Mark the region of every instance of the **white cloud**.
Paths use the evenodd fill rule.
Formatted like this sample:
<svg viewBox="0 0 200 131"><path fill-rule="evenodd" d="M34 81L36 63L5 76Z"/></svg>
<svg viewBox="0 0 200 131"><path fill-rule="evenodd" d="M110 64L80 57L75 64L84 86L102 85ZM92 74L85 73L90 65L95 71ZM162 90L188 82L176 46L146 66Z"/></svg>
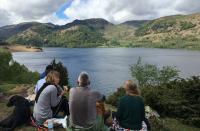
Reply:
<svg viewBox="0 0 200 131"><path fill-rule="evenodd" d="M42 23L46 22L50 22L57 25L63 25L67 23L72 22L72 20L70 19L59 19L54 12L52 15L46 16L43 17L37 20L37 21Z"/></svg>
<svg viewBox="0 0 200 131"><path fill-rule="evenodd" d="M200 12L200 0L0 0L0 26L10 24L14 24L22 22L34 21L43 22L50 22L61 25L72 21L76 19L102 18L114 23L119 23L130 20L154 19L160 17L168 15L181 14L188 14L198 12ZM63 4L67 2L67 1L71 1L71 5L63 12L68 16L68 19L61 19L57 17L56 12Z"/></svg>
<svg viewBox="0 0 200 131"><path fill-rule="evenodd" d="M11 23L17 23L31 21L50 22L52 22L52 18L59 19L57 18L56 18L55 13L63 4L67 2L67 0L0 0L0 10L3 10L7 15L7 16ZM4 25L5 24L1 21L5 21L1 18L0 21L0 26ZM2 18L2 14L0 14L0 18L1 16ZM59 23L60 19L59 21L56 23ZM54 19L53 21L55 21Z"/></svg>
<svg viewBox="0 0 200 131"><path fill-rule="evenodd" d="M200 0L74 0L71 5L70 7L65 10L65 14L69 17L69 19L76 19L97 18L103 18L109 21L114 23L118 23L123 22L129 20L153 19L164 16L168 15L181 14L186 14L190 13L199 12L200 10Z"/></svg>
<svg viewBox="0 0 200 131"><path fill-rule="evenodd" d="M9 17L8 18L9 15L7 11L0 9L0 26L3 25L7 25L12 23Z"/></svg>

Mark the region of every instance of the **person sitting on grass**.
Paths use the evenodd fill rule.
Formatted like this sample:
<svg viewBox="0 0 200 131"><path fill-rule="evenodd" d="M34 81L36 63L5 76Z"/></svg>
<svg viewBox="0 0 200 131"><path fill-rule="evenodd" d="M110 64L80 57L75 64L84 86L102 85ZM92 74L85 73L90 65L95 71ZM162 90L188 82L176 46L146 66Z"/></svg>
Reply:
<svg viewBox="0 0 200 131"><path fill-rule="evenodd" d="M126 80L124 84L124 88L126 92L126 95L122 97L119 101L118 105L117 112L114 112L112 115L114 119L112 127L112 130L118 131L119 130L127 130L125 129L134 130L140 130L146 128L146 124L143 123L144 120L145 122L145 109L143 100L141 96L137 85L133 81L129 80Z"/></svg>
<svg viewBox="0 0 200 131"><path fill-rule="evenodd" d="M46 79L46 83L44 83L42 87L39 90L36 96L35 101L33 112L33 116L35 119L37 123L37 124L42 125L46 120L51 118L56 117L57 114L56 113L60 110L60 106L58 105L63 105L61 104L65 101L62 101L62 97L66 91L61 89L59 89L59 90L63 91L59 94L58 92L58 88L60 88L58 85L60 80L60 76L59 72L55 71L50 71L47 75ZM56 108L54 107L58 107L57 109L53 109L57 111L56 112L55 114L52 110L52 108Z"/></svg>
<svg viewBox="0 0 200 131"><path fill-rule="evenodd" d="M90 82L90 81L88 73L84 72L81 72L78 78L78 87L75 87L70 89L69 98L69 106L70 112L69 125L68 130L89 131L98 131L102 130L103 127L101 126L102 124L100 119L97 115L96 102L100 101L103 99L103 95L96 91L91 90L90 86L89 88Z"/></svg>
<svg viewBox="0 0 200 131"><path fill-rule="evenodd" d="M35 86L35 93L36 95L39 90L43 85L46 81L46 77L49 72L53 70L53 66L52 65L48 65L48 67L47 65L45 71L42 76L41 78L40 76L40 80L38 80Z"/></svg>

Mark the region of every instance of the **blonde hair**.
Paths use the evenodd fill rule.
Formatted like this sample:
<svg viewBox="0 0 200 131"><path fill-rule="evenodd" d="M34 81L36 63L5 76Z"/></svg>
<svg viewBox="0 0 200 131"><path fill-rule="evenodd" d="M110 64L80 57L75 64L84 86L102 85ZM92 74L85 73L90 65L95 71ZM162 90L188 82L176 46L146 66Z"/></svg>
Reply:
<svg viewBox="0 0 200 131"><path fill-rule="evenodd" d="M47 74L46 81L46 82L51 84L55 84L55 80L56 76L58 78L60 78L60 73L57 71L51 71Z"/></svg>
<svg viewBox="0 0 200 131"><path fill-rule="evenodd" d="M137 85L134 81L130 80L126 80L128 81L125 81L124 86L125 89L128 94L130 93L131 94L136 95L140 95L140 91Z"/></svg>

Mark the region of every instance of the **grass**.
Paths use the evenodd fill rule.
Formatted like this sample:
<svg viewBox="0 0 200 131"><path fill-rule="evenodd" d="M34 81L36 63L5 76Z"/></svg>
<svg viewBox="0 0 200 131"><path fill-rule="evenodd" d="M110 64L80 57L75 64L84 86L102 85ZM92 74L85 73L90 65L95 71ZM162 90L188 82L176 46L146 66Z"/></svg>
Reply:
<svg viewBox="0 0 200 131"><path fill-rule="evenodd" d="M166 118L164 119L166 127L171 131L200 131L200 128L198 128L186 125L183 124L177 120L172 118Z"/></svg>
<svg viewBox="0 0 200 131"><path fill-rule="evenodd" d="M167 130L167 131L198 131L200 130L200 128L198 128L182 124L182 123L175 119L171 118L162 118L163 121L164 119L165 126ZM13 84L2 84L4 85L0 85L0 92L3 92L8 95L13 94L19 94L24 93L24 91L33 86L31 85ZM7 100L8 99L0 99L0 120L1 120L8 116L13 110L13 107L9 108L6 106ZM25 125L20 127L19 127L14 131L37 131L37 128L33 127L29 125ZM112 111L116 111L116 108L113 106L107 104L105 105L106 109L110 109ZM56 128L55 131L65 131L65 129L60 128ZM166 131L166 130L162 130L165 131Z"/></svg>
<svg viewBox="0 0 200 131"><path fill-rule="evenodd" d="M0 92L4 93L3 94L8 96L9 95L20 94L24 95L28 89L33 87L33 85L29 84L1 84L0 87Z"/></svg>
<svg viewBox="0 0 200 131"><path fill-rule="evenodd" d="M17 85L18 84L1 84L0 87L0 92L6 93L10 90L14 89Z"/></svg>

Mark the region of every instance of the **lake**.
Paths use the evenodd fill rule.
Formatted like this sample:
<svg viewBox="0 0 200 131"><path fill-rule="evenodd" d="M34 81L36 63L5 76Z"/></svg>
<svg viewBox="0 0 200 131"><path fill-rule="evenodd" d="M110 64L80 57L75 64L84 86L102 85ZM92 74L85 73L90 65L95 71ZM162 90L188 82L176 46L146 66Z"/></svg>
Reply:
<svg viewBox="0 0 200 131"><path fill-rule="evenodd" d="M124 80L131 79L131 77L129 69L131 65L136 63L139 57L141 57L143 62L146 63L154 64L160 67L165 66L174 66L181 71L180 74L181 77L188 77L194 75L200 75L200 51L194 51L171 49L165 49L143 48L43 48L43 52L18 52L12 53L14 59L21 64L23 64L29 69L33 71L44 72L45 68L54 58L59 61L60 61L67 67L69 74L70 82L72 86L76 86L76 82L79 74L81 71L85 71L89 73L91 78L91 87L107 95L111 94L114 91L123 84Z"/></svg>

